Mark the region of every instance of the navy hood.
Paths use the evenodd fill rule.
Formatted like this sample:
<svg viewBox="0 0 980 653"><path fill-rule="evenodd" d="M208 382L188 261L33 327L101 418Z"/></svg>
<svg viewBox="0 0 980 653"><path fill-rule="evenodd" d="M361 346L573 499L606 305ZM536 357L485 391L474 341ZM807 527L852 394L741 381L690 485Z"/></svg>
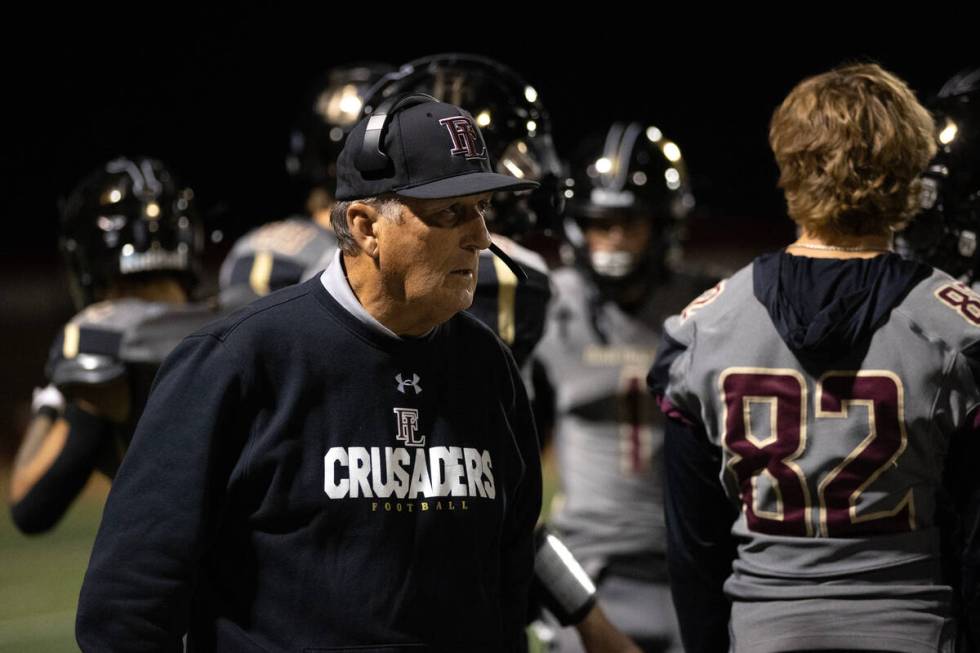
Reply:
<svg viewBox="0 0 980 653"><path fill-rule="evenodd" d="M755 259L753 267L754 295L766 308L781 337L794 352L810 354L850 349L865 340L888 319L892 309L901 302L910 290L932 273L932 268L921 263L904 259L893 253L866 259L826 259L794 256L783 251L763 255Z"/></svg>

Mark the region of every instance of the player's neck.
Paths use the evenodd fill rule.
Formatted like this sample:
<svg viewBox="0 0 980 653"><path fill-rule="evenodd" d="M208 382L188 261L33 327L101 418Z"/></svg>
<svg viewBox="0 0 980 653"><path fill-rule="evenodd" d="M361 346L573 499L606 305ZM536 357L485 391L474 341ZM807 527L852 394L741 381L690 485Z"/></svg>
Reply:
<svg viewBox="0 0 980 653"><path fill-rule="evenodd" d="M143 282L136 282L121 284L111 289L106 295L106 299L116 299L131 297L153 302L184 303L188 302L188 296L181 284L174 279L166 278Z"/></svg>
<svg viewBox="0 0 980 653"><path fill-rule="evenodd" d="M325 209L320 209L312 213L312 219L315 224L322 228L333 232L333 227L331 221L331 212L329 208Z"/></svg>
<svg viewBox="0 0 980 653"><path fill-rule="evenodd" d="M857 258L872 258L892 251L892 234L882 234L859 236L849 236L837 235L832 237L820 235L804 230L794 242L786 247L786 251L795 256L844 259Z"/></svg>

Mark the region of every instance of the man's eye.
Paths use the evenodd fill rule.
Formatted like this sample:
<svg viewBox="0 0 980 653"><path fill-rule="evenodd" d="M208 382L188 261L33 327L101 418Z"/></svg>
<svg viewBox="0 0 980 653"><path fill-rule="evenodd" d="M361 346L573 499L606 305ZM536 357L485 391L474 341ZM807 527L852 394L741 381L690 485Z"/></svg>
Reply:
<svg viewBox="0 0 980 653"><path fill-rule="evenodd" d="M443 222L448 222L454 224L458 223L466 219L469 212L467 205L457 203L434 212L433 216ZM491 200L479 201L475 206L476 210L483 216L491 209Z"/></svg>
<svg viewBox="0 0 980 653"><path fill-rule="evenodd" d="M450 226L456 223L460 218L460 213L455 204L447 207L436 210L429 215L430 219L443 226Z"/></svg>

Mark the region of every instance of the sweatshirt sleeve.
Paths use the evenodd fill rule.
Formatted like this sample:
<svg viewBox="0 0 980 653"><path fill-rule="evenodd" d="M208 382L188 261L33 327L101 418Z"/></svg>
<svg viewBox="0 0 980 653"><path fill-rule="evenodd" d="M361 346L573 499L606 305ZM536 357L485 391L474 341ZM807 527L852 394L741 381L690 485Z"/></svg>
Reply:
<svg viewBox="0 0 980 653"><path fill-rule="evenodd" d="M529 400L517 367L511 356L506 354L510 372L508 393L510 397L508 419L521 461L522 474L507 510L502 555L502 570L501 613L503 617L503 640L507 651L515 653L526 650L525 631L528 597L533 577L534 557L534 530L541 510L542 486L539 446Z"/></svg>
<svg viewBox="0 0 980 653"><path fill-rule="evenodd" d="M247 429L243 427L242 410L246 384L240 366L223 341L208 333L187 337L166 360L158 374L129 449L110 492L81 591L76 622L76 636L82 651L179 650L188 620L189 601L199 561L206 552L215 526L213 515L241 449Z"/></svg>

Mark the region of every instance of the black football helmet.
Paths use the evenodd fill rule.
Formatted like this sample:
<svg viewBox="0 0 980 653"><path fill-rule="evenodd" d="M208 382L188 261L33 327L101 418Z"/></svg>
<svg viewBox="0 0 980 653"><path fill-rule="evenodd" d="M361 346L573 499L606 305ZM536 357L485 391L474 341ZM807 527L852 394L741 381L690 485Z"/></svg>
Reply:
<svg viewBox="0 0 980 653"><path fill-rule="evenodd" d="M896 239L901 252L922 260L955 276L974 282L980 275L980 154L980 68L972 68L958 74L946 82L935 98L926 104L935 117L938 151L922 178L922 210Z"/></svg>
<svg viewBox="0 0 980 653"><path fill-rule="evenodd" d="M654 126L633 122L613 124L605 133L587 140L573 161L571 173L566 180L566 216L563 222L565 237L573 247L578 260L601 279L614 282L627 281L664 264L677 248L678 236L682 222L694 206L694 198L690 190L687 169L679 147ZM645 252L639 256L626 252L589 252L582 229L591 224L614 219L640 219L649 221L652 227L650 241Z"/></svg>
<svg viewBox="0 0 980 653"><path fill-rule="evenodd" d="M558 225L563 202L560 186L561 166L551 138L551 120L535 89L512 69L490 58L472 54L446 53L415 59L378 81L365 97L365 115L387 98L398 94L421 92L470 111L479 126L497 172L539 182L540 187L532 191L496 193L493 200L493 209L486 219L492 231L510 236L518 236L532 229L544 230Z"/></svg>
<svg viewBox="0 0 980 653"><path fill-rule="evenodd" d="M300 117L290 134L286 165L287 172L304 185L321 187L333 197L336 184L336 164L347 134L360 118L365 92L384 75L394 70L393 66L376 62L365 62L334 67L327 71L313 84Z"/></svg>
<svg viewBox="0 0 980 653"><path fill-rule="evenodd" d="M121 278L162 272L177 275L189 293L198 280L204 244L203 224L196 209L193 190L181 186L164 164L155 159L143 157L128 158L122 157L110 161L92 173L76 186L62 206L59 245L67 264L72 297L78 309L103 299L112 282Z"/></svg>

